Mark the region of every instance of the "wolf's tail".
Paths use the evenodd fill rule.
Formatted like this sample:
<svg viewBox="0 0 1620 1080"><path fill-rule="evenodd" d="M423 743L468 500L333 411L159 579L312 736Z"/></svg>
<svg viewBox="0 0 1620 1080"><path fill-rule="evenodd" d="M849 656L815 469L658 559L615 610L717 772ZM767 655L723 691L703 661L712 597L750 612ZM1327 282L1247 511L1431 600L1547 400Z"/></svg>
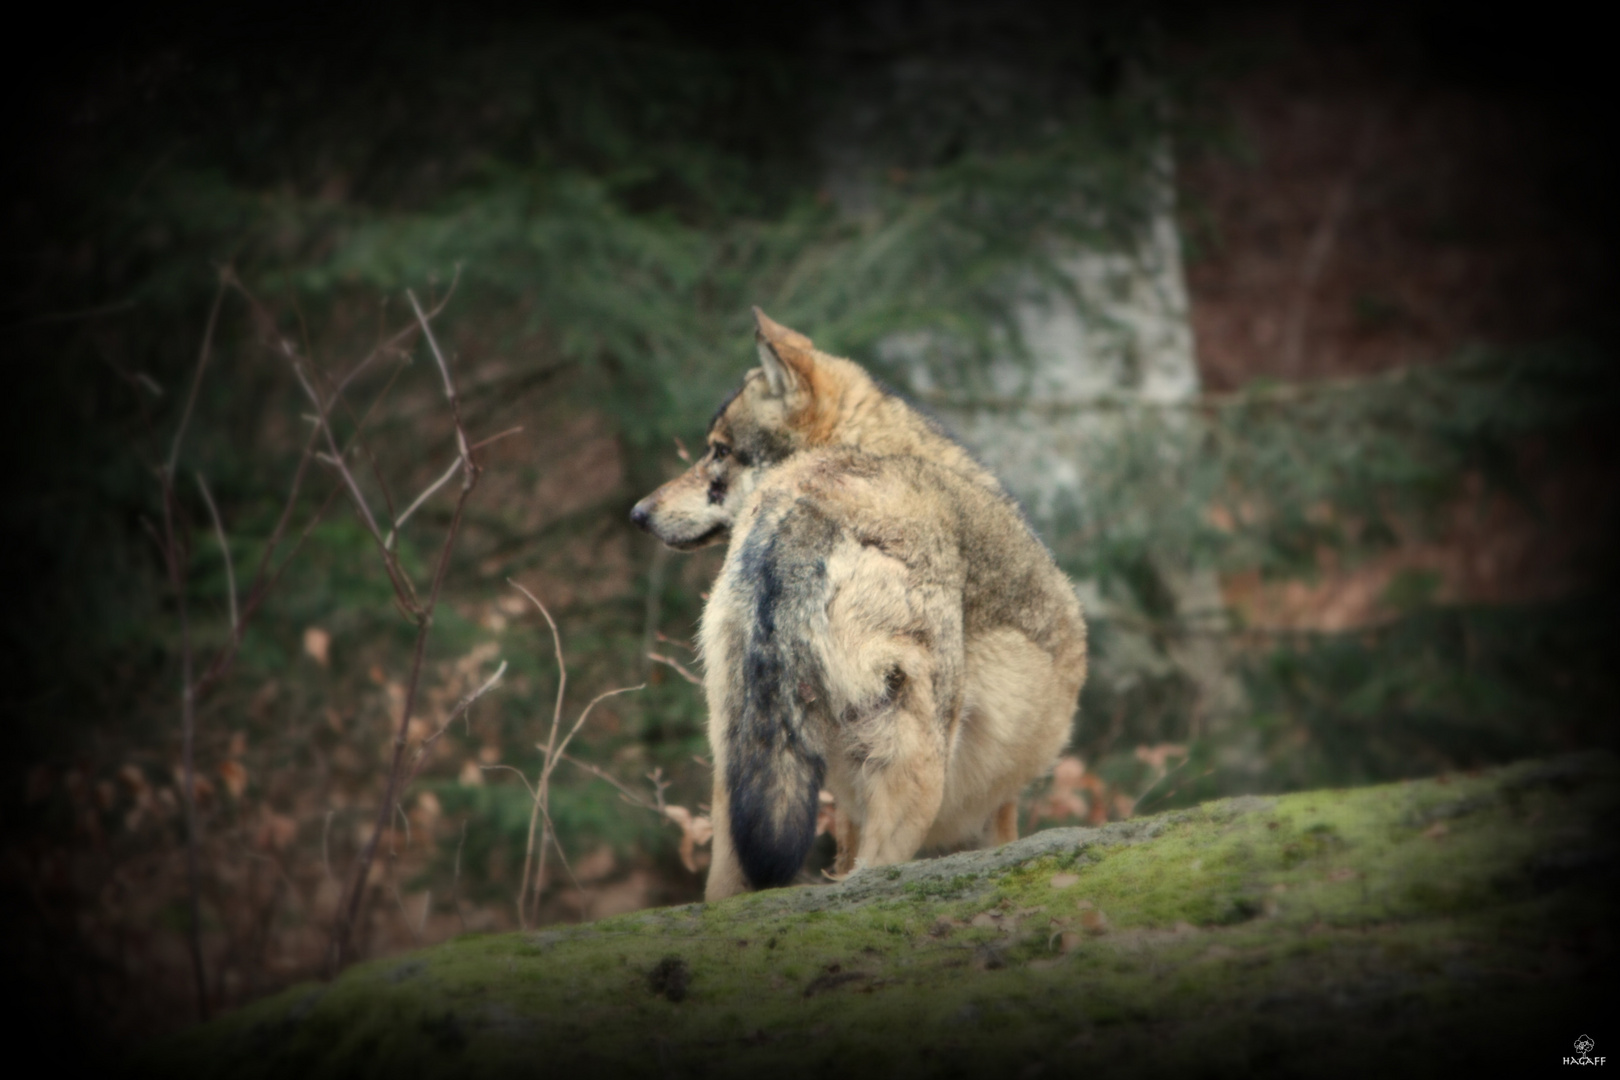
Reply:
<svg viewBox="0 0 1620 1080"><path fill-rule="evenodd" d="M734 711L727 724L726 780L732 841L744 874L755 889L789 884L797 874L815 838L820 790L825 776L828 724L818 721L825 706L814 635L826 632L827 577L825 555L832 547L838 528L812 508L801 504L779 515L764 515L741 541L738 557L727 571L747 613L737 646L731 652Z"/></svg>

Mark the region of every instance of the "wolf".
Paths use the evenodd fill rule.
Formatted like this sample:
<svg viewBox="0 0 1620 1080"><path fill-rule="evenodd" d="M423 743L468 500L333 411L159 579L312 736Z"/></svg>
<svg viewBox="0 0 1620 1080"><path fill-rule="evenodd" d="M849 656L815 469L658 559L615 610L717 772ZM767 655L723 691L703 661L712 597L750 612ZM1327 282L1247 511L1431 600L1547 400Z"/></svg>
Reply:
<svg viewBox="0 0 1620 1080"><path fill-rule="evenodd" d="M910 860L922 849L965 849L1016 839L1016 798L1023 785L1050 768L1065 744L1086 672L1086 627L1077 593L997 477L931 420L849 360L821 353L805 335L778 324L754 308L759 365L722 404L708 427L705 452L688 470L634 505L630 520L677 551L728 542L726 556L702 615L699 635L714 772L711 812L715 832L706 899L791 883L815 838L820 789L830 790L838 807L836 874Z"/></svg>

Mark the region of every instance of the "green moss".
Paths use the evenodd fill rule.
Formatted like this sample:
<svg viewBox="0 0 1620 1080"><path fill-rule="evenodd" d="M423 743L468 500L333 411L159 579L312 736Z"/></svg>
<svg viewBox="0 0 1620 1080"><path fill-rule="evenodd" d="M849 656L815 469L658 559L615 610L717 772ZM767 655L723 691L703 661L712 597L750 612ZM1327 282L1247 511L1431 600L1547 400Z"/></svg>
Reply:
<svg viewBox="0 0 1620 1080"><path fill-rule="evenodd" d="M1572 770L1528 765L1471 778L1223 803L1120 830L1075 831L1068 850L1038 852L1007 866L955 873L949 860L856 877L842 886L753 895L536 933L467 937L410 955L357 966L329 987L298 987L155 1048L140 1062L149 1072L171 1074L469 1076L521 1071L543 1060L549 1069L717 1075L962 1074L1082 1059L1110 1075L1283 1073L1311 1053L1360 1066L1432 1062L1434 1053L1463 1054L1510 1011L1524 1030L1581 1016L1579 1002L1601 999L1547 959L1548 936L1584 942L1584 963L1608 964L1610 889L1600 857L1616 808L1615 762L1597 757ZM1070 834L1051 833L1026 842L1050 847Z"/></svg>

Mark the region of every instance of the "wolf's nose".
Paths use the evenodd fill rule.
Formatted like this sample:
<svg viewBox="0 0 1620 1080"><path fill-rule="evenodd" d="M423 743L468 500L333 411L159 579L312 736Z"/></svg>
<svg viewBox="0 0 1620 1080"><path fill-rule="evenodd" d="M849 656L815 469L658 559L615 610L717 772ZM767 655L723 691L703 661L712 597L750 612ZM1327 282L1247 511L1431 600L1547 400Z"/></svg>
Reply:
<svg viewBox="0 0 1620 1080"><path fill-rule="evenodd" d="M633 508L629 516L632 523L642 530L650 532L650 512L645 502L638 502Z"/></svg>

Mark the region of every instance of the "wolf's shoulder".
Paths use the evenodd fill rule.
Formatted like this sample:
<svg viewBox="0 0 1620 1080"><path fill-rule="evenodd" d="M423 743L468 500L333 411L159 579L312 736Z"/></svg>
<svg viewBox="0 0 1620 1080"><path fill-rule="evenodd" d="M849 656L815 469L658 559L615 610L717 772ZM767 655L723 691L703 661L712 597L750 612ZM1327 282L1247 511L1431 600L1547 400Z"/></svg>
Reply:
<svg viewBox="0 0 1620 1080"><path fill-rule="evenodd" d="M745 531L757 526L771 529L776 522L814 518L865 534L907 533L915 536L934 535L942 543L995 546L1007 551L1032 546L1045 550L1018 504L998 483L991 487L979 476L926 457L911 455L878 455L847 447L831 447L802 452L767 475L757 487Z"/></svg>

